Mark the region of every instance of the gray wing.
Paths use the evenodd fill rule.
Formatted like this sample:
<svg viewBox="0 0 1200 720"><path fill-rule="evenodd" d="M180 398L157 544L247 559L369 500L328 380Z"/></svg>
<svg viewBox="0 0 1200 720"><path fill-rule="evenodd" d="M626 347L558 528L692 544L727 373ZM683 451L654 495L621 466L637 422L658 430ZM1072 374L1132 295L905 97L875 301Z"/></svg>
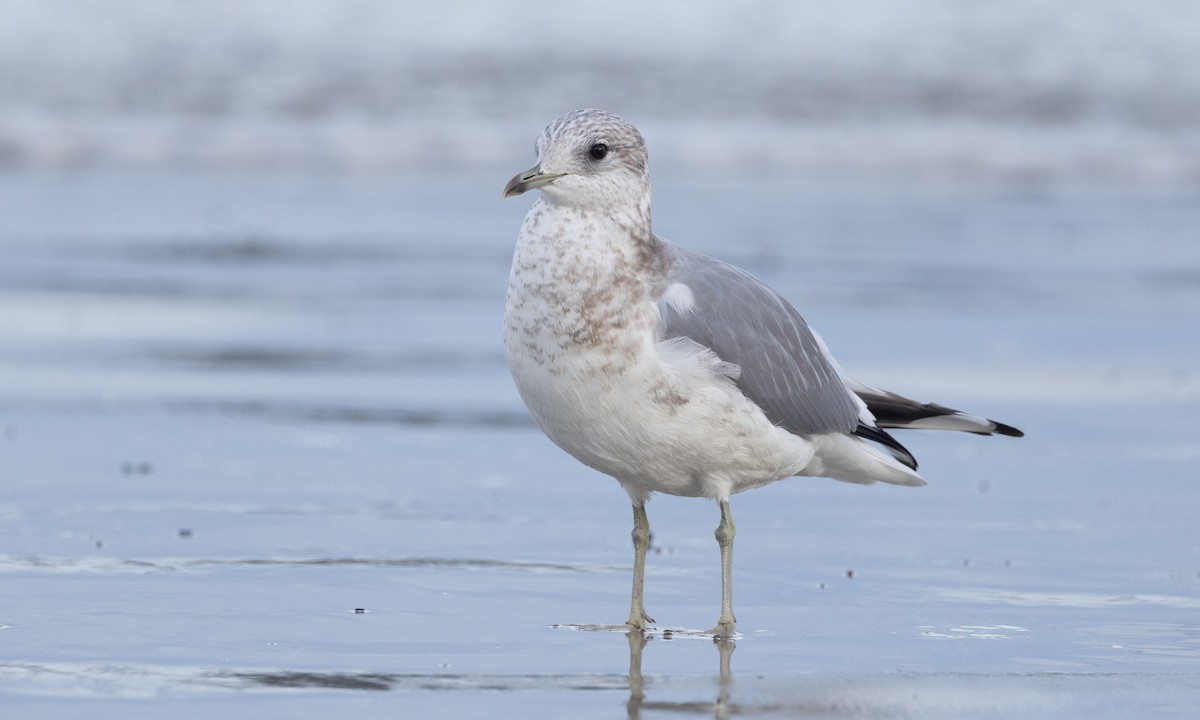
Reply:
<svg viewBox="0 0 1200 720"><path fill-rule="evenodd" d="M721 360L739 365L741 372L735 382L741 391L764 411L771 422L799 435L855 432L860 423L858 406L836 370L832 367L803 318L786 300L744 270L712 258L672 247L674 258L667 282L685 284L691 291L692 303L661 301L665 338L686 337L714 351Z"/></svg>

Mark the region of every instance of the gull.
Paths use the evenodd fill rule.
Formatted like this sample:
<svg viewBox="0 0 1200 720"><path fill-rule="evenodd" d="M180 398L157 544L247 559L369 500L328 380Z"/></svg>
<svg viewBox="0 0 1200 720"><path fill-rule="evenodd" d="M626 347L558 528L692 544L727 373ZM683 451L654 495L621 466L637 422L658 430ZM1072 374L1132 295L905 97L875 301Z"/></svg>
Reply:
<svg viewBox="0 0 1200 720"><path fill-rule="evenodd" d="M732 601L732 551L735 532L729 497L791 476L820 476L848 482L923 486L914 457L885 429L918 428L1023 436L1017 428L935 404L919 402L845 378L820 338L786 300L745 270L667 242L651 230L651 191L646 143L636 128L613 113L582 108L551 122L536 140L537 165L514 176L503 189L504 198L540 190L519 231L507 288L504 339L510 369L519 393L539 427L556 444L584 464L616 479L632 501L634 561L630 613L625 624L609 627L644 632L653 621L644 608L644 571L650 531L645 505L653 493L715 499L721 514L715 534L720 551L722 594L719 620L707 634L726 639L737 633Z"/></svg>

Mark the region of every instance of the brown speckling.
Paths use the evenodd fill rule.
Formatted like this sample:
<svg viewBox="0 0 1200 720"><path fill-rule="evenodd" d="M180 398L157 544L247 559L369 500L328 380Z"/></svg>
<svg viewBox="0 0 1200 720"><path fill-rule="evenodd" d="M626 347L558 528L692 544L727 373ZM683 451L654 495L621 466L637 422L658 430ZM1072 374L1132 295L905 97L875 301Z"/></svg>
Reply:
<svg viewBox="0 0 1200 720"><path fill-rule="evenodd" d="M651 397L654 402L667 408L671 415L676 415L681 407L690 403L690 397L684 394L683 389L678 384L663 378L650 388Z"/></svg>
<svg viewBox="0 0 1200 720"><path fill-rule="evenodd" d="M551 171L587 177L590 185L575 185L587 193L587 203L577 203L565 190L556 195L550 186L525 218L510 277L506 342L523 359L560 378L564 373L599 389L614 387L654 344L660 321L656 300L666 288L673 257L670 246L652 233L649 184L644 143L637 131L613 116L592 111L569 115L550 125L539 141L539 163L548 163ZM652 401L673 414L692 400L684 384L666 375L650 389ZM592 143L591 134L600 134L613 152L612 163L602 168L578 162L580 137Z"/></svg>

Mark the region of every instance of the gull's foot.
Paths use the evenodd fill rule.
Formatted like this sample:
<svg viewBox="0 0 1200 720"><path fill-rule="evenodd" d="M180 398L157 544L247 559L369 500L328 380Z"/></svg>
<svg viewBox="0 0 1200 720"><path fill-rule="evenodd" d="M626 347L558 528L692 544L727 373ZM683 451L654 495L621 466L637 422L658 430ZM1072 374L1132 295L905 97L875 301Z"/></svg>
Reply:
<svg viewBox="0 0 1200 720"><path fill-rule="evenodd" d="M550 627L582 631L619 632L639 632L643 634L647 633L650 627L656 622L644 612L639 613L632 613L625 623L617 625L597 624L555 624Z"/></svg>
<svg viewBox="0 0 1200 720"><path fill-rule="evenodd" d="M726 639L733 638L736 634L736 621L732 620L720 620L716 626L708 631L707 634L711 635L716 639Z"/></svg>
<svg viewBox="0 0 1200 720"><path fill-rule="evenodd" d="M643 611L639 612L631 612L631 613L624 626L627 631L635 631L646 632L648 627L654 625L656 622Z"/></svg>
<svg viewBox="0 0 1200 720"><path fill-rule="evenodd" d="M626 624L614 625L598 624L588 623L586 624L556 624L549 627L557 629L564 629L589 632L628 632L634 629Z"/></svg>

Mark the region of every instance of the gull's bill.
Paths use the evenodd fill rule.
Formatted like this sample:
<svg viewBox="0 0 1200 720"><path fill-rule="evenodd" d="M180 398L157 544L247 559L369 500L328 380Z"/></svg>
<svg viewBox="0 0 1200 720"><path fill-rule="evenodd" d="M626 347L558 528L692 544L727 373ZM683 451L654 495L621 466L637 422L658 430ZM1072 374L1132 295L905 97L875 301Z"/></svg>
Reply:
<svg viewBox="0 0 1200 720"><path fill-rule="evenodd" d="M502 196L506 198L522 194L529 190L535 189L546 185L563 176L563 173L543 173L539 165L522 172L512 177L505 187Z"/></svg>

